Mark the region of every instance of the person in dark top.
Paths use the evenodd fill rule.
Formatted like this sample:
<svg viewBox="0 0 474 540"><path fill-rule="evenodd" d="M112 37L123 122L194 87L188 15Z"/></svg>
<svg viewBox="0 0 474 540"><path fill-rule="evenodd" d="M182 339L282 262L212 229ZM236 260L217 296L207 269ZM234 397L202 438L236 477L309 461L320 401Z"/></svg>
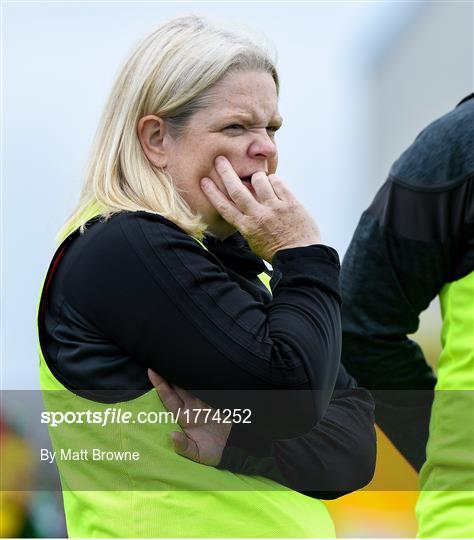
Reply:
<svg viewBox="0 0 474 540"><path fill-rule="evenodd" d="M421 493L417 507L420 537L474 537L472 514L474 506L474 436L472 419L474 380L474 306L474 93L461 100L456 108L427 126L394 164L387 180L361 218L344 260L341 276L344 307L342 314L343 334L343 364L361 385L371 389L376 402L376 421L416 470L422 468L420 480ZM420 346L406 335L417 331L420 313L440 294L443 319L443 350L437 366L437 378L426 361Z"/></svg>
<svg viewBox="0 0 474 540"><path fill-rule="evenodd" d="M63 391L63 402L126 403L132 408L163 409L146 374L151 367L170 382L191 391L213 407L235 411L249 408L252 424L243 424L232 412L232 443L256 441L259 450L283 439L275 459L283 462L291 477L287 484L302 491L298 478L312 480L305 490L347 492L369 482L375 461L372 398L342 369L338 253L321 243L318 226L278 176L275 134L282 122L278 110L279 79L271 55L247 38L218 28L198 17L184 17L168 22L142 41L119 75L101 122L79 205L63 228L61 242L48 271L39 307L40 367L42 389ZM196 536L221 536L224 522L232 524L229 536L332 536L332 522L323 504L273 482L192 463L174 454L161 434L157 432L157 465L150 465L150 426L136 433L146 462L111 465L117 469L89 470L79 465L73 472L61 463L68 531L72 536L177 536ZM151 485L170 486L167 497L131 491L142 489L145 470ZM324 433L317 455L322 465L312 471L314 452L307 456L307 445ZM50 431L55 447L64 447L74 430ZM96 518L102 514L122 516L128 505L136 509L130 521ZM197 509L209 518L202 524L183 512L186 507ZM215 497L209 497L207 479L225 486ZM84 490L74 488L77 477L96 484ZM135 439L121 431L114 435L122 445ZM263 259L274 266L269 287ZM86 424L83 438L101 437ZM247 525L248 507L261 508ZM58 397L45 394L46 405L53 408ZM115 477L130 486L126 489L116 489ZM113 479L114 489L104 489L103 479ZM358 472L352 473L351 455L357 457ZM324 480L316 473L328 467ZM168 469L181 476L168 478ZM331 484L329 468L336 482Z"/></svg>

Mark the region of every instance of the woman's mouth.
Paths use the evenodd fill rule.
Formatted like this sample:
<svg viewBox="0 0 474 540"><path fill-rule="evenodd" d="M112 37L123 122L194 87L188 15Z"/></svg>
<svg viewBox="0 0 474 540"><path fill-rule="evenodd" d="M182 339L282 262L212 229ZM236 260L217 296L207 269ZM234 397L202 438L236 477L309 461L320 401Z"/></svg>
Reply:
<svg viewBox="0 0 474 540"><path fill-rule="evenodd" d="M254 189L251 183L251 175L247 176L241 177L240 178L245 187L255 196L256 194Z"/></svg>

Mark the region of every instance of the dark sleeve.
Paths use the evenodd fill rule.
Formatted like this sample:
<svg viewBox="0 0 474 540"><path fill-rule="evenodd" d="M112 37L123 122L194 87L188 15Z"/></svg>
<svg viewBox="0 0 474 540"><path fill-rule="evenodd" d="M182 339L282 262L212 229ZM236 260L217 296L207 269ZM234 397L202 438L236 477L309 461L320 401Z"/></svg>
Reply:
<svg viewBox="0 0 474 540"><path fill-rule="evenodd" d="M456 111L435 122L424 131L394 165L390 176L360 220L344 260L341 275L343 299L343 364L362 386L372 390L376 403L376 421L412 465L418 470L425 460L425 453L435 377L418 344L407 336L418 329L420 314L439 293L444 284L460 278L472 269L472 249L468 245L467 229L472 226L473 115L468 119L464 111Z"/></svg>
<svg viewBox="0 0 474 540"><path fill-rule="evenodd" d="M376 438L374 426L374 404L370 394L367 390L357 387L355 382L341 366L334 393L324 416L318 424L305 435L293 439L272 441L259 437L252 441L243 439L233 427L223 454L219 467L243 474L264 476L272 479L283 485L312 497L323 499L334 499L363 487L371 480L375 469L376 451Z"/></svg>
<svg viewBox="0 0 474 540"><path fill-rule="evenodd" d="M180 229L151 214L142 213L121 216L102 226L103 230L80 256L71 269L66 295L70 303L81 313L86 314L100 332L143 367L151 367L171 382L191 391L216 408L248 408L252 410L252 425L247 429L259 431L273 437L294 436L305 432L324 415L336 379L340 358L340 325L338 281L339 267L336 251L319 245L279 251L273 261L277 277L272 281L274 300L266 305L257 301L230 279L224 268L215 257Z"/></svg>

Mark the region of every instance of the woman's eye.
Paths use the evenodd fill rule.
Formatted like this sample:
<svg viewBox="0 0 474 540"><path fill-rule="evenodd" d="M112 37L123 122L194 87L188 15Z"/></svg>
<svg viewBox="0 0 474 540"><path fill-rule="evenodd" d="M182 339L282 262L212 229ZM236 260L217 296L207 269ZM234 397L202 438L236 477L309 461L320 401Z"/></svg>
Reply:
<svg viewBox="0 0 474 540"><path fill-rule="evenodd" d="M246 127L240 124L232 124L224 128L224 131L230 132L232 134L237 134L246 130ZM272 138L278 130L280 126L269 126L265 128L267 132Z"/></svg>
<svg viewBox="0 0 474 540"><path fill-rule="evenodd" d="M225 130L233 132L236 132L241 131L245 129L244 126L243 126L239 124L233 124L226 127Z"/></svg>

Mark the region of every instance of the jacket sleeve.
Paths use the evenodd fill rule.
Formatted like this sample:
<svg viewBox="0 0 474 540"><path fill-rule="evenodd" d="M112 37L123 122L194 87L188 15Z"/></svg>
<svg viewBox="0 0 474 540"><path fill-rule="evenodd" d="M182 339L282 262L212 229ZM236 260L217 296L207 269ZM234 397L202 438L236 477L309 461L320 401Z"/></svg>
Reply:
<svg viewBox="0 0 474 540"><path fill-rule="evenodd" d="M304 433L323 417L332 393L339 367L341 342L340 330L339 262L336 252L327 246L318 245L279 251L274 258L275 276L272 281L273 300L266 305L256 300L231 279L219 260L183 231L163 218L142 212L113 218L110 223L95 225L104 228L77 259L68 274L67 300L79 312L86 314L100 332L143 367L151 367L171 382L191 391L216 408L249 408L252 413L249 431L259 431L271 437L289 437Z"/></svg>
<svg viewBox="0 0 474 540"><path fill-rule="evenodd" d="M376 451L376 439L374 425L374 404L370 394L367 390L357 387L355 382L341 366L335 390L325 415L317 425L304 435L293 439L270 441L263 438L244 438L240 432L238 425L233 426L228 442L224 450L219 468L230 470L237 473L269 477L281 484L315 498L324 499L333 499L361 488L371 481L375 469Z"/></svg>

